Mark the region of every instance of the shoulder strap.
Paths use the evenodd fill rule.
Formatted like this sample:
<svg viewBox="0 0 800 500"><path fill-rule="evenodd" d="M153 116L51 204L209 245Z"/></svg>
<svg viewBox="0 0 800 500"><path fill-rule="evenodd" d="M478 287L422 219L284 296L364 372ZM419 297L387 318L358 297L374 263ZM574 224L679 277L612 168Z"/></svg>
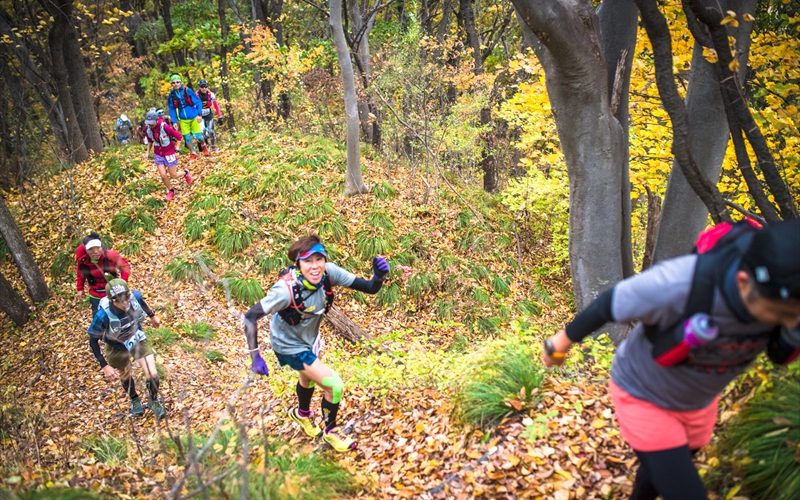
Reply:
<svg viewBox="0 0 800 500"><path fill-rule="evenodd" d="M332 306L334 299L334 294L333 289L331 285L329 275L325 272L322 280L322 284L326 299L325 312L327 314Z"/></svg>

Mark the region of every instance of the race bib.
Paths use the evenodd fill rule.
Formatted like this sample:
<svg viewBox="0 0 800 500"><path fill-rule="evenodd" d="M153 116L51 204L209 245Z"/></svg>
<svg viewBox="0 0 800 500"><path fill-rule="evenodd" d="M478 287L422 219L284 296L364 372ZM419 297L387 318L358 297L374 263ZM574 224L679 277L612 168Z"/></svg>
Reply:
<svg viewBox="0 0 800 500"><path fill-rule="evenodd" d="M172 162L176 161L176 155L174 154L170 155L165 156L166 161L168 162Z"/></svg>
<svg viewBox="0 0 800 500"><path fill-rule="evenodd" d="M145 334L142 330L137 330L133 337L128 340L124 342L124 344L128 351L132 353L137 345L143 340L147 338Z"/></svg>
<svg viewBox="0 0 800 500"><path fill-rule="evenodd" d="M319 355L324 345L321 334L318 334L313 345L312 346L312 351L315 356L319 357Z"/></svg>
<svg viewBox="0 0 800 500"><path fill-rule="evenodd" d="M208 116L206 115L210 114L210 108L206 108L202 109L202 115L204 116Z"/></svg>

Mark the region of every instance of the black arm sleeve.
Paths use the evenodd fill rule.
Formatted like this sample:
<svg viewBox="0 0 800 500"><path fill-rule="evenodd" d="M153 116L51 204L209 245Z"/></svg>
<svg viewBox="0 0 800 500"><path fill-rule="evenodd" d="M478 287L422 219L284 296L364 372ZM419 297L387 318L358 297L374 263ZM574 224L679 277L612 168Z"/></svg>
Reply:
<svg viewBox="0 0 800 500"><path fill-rule="evenodd" d="M353 282L349 287L350 288L362 292L370 294L376 294L382 288L383 280L374 275L371 280L367 280L362 278L356 277Z"/></svg>
<svg viewBox="0 0 800 500"><path fill-rule="evenodd" d="M255 356L256 352L255 350L258 349L257 330L257 320L266 315L259 301L246 312L243 319L244 327L244 331L247 339L248 347L251 351L250 353L251 358Z"/></svg>
<svg viewBox="0 0 800 500"><path fill-rule="evenodd" d="M108 364L103 355L100 348L98 339L89 335L89 344L92 352L100 365L101 370Z"/></svg>
<svg viewBox="0 0 800 500"><path fill-rule="evenodd" d="M142 308L147 315L149 317L153 317L155 314L151 308L150 308L142 296L138 300Z"/></svg>
<svg viewBox="0 0 800 500"><path fill-rule="evenodd" d="M796 359L800 356L800 329L788 330L783 327L778 327L771 335L767 345L767 355L772 362L778 364L786 364Z"/></svg>
<svg viewBox="0 0 800 500"><path fill-rule="evenodd" d="M579 342L596 330L609 322L614 321L612 314L613 287L602 293L588 306L582 311L565 327L568 338L573 342Z"/></svg>

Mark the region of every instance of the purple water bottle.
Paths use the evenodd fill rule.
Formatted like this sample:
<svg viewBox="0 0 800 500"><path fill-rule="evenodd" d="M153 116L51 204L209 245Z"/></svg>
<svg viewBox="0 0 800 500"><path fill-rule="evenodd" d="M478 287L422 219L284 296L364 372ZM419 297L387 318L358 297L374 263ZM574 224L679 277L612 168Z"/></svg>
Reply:
<svg viewBox="0 0 800 500"><path fill-rule="evenodd" d="M710 316L704 313L696 313L684 322L684 341L688 344L690 348L696 348L714 340L718 334L718 328L714 323Z"/></svg>

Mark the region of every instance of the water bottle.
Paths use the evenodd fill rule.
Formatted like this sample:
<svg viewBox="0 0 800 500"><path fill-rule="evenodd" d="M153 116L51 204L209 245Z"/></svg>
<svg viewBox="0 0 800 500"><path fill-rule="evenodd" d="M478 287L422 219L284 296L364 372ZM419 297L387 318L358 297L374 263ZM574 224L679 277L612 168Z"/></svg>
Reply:
<svg viewBox="0 0 800 500"><path fill-rule="evenodd" d="M673 332L669 332L661 342L654 346L653 355L658 364L665 367L674 366L685 360L691 350L702 346L714 340L718 334L718 328L708 314L702 313L696 313L675 328Z"/></svg>

